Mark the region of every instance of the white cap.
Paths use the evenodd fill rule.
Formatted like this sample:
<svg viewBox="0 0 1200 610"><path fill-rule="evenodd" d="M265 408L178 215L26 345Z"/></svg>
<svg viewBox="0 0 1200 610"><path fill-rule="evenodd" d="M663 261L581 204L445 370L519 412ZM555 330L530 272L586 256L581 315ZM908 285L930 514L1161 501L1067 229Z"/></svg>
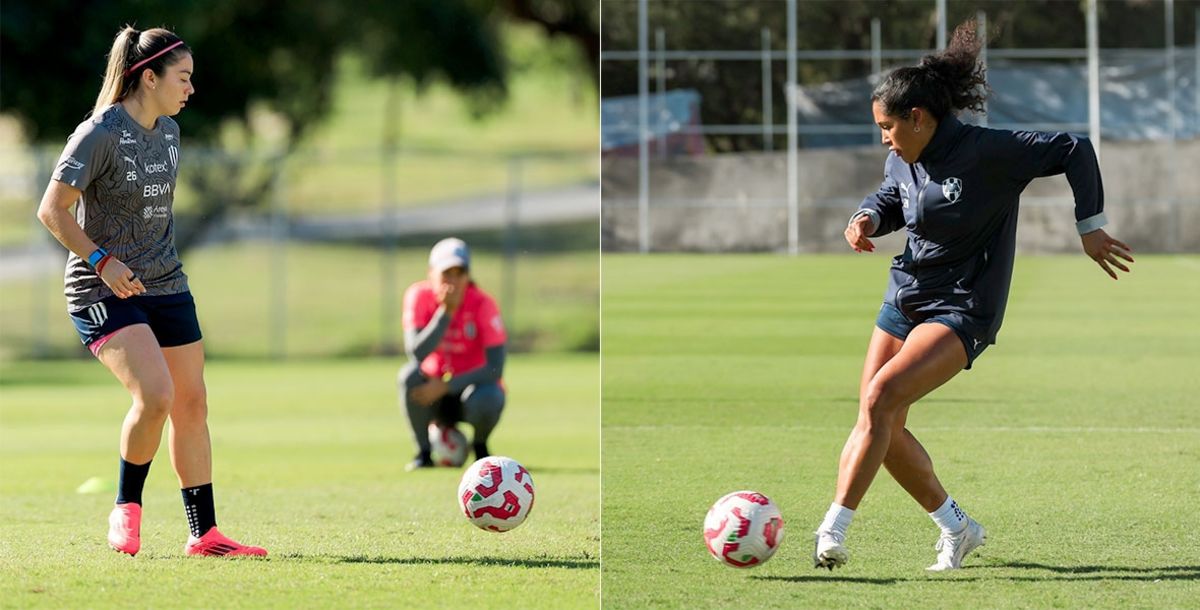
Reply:
<svg viewBox="0 0 1200 610"><path fill-rule="evenodd" d="M447 238L438 242L431 250L429 260L429 267L438 273L454 267L469 268L470 254L467 244L463 240L456 238Z"/></svg>

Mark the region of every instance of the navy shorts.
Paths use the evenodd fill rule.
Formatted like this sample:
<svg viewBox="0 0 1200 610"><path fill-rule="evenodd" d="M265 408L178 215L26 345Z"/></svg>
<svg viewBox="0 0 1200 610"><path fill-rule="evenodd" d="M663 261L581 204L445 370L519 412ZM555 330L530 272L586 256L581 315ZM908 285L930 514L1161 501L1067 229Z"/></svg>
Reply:
<svg viewBox="0 0 1200 610"><path fill-rule="evenodd" d="M113 295L78 311L69 314L83 344L87 346L125 327L137 324L148 324L161 347L176 347L199 341L202 337L196 313L194 299L189 291L177 294L157 296L138 296L122 299Z"/></svg>
<svg viewBox="0 0 1200 610"><path fill-rule="evenodd" d="M878 328L899 339L904 340L917 324L933 322L942 324L952 329L961 341L965 349L967 357L967 363L964 369L970 369L974 361L987 347L988 343L985 337L977 337L967 331L965 326L957 316L952 314L941 314L932 316L918 322L912 321L893 305L886 302L881 307L876 322Z"/></svg>

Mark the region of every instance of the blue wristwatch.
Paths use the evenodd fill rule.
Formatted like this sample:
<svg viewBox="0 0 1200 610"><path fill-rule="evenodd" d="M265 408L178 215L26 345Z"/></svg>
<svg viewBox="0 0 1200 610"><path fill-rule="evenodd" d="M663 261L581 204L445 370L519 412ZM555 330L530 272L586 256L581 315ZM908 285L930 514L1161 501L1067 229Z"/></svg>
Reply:
<svg viewBox="0 0 1200 610"><path fill-rule="evenodd" d="M109 254L104 248L98 248L87 257L87 259L89 264L94 268L103 258Z"/></svg>

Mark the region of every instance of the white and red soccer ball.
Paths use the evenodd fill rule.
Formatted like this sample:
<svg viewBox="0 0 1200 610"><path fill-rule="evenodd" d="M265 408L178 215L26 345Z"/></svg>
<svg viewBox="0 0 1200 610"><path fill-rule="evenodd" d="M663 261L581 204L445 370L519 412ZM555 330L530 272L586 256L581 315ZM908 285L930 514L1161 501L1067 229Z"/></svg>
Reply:
<svg viewBox="0 0 1200 610"><path fill-rule="evenodd" d="M479 528L495 532L504 532L512 529L523 523L533 506L535 493L532 477L523 466L511 458L499 456L490 456L478 460L467 469L462 478L458 490L459 505L469 521Z"/></svg>
<svg viewBox="0 0 1200 610"><path fill-rule="evenodd" d="M784 525L779 509L770 499L759 493L751 491L738 491L723 496L710 508L705 519L704 534L706 546L713 557L729 566L744 568L761 565L773 556L783 539Z"/></svg>
<svg viewBox="0 0 1200 610"><path fill-rule="evenodd" d="M428 436L431 451L430 455L433 462L438 466L455 467L460 467L464 464L467 457L468 448L465 435L454 426L441 426L434 422L428 425Z"/></svg>

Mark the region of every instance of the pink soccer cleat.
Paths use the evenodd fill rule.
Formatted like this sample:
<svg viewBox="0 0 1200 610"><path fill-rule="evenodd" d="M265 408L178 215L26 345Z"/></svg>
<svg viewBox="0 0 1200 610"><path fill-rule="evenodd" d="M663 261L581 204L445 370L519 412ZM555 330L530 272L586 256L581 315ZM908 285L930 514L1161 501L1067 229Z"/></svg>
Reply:
<svg viewBox="0 0 1200 610"><path fill-rule="evenodd" d="M267 553L266 549L241 544L221 534L215 526L199 538L190 535L185 548L185 554L193 556L260 556L265 557Z"/></svg>
<svg viewBox="0 0 1200 610"><path fill-rule="evenodd" d="M142 511L141 506L135 503L116 504L109 517L108 543L114 550L134 556L140 549L140 523Z"/></svg>

